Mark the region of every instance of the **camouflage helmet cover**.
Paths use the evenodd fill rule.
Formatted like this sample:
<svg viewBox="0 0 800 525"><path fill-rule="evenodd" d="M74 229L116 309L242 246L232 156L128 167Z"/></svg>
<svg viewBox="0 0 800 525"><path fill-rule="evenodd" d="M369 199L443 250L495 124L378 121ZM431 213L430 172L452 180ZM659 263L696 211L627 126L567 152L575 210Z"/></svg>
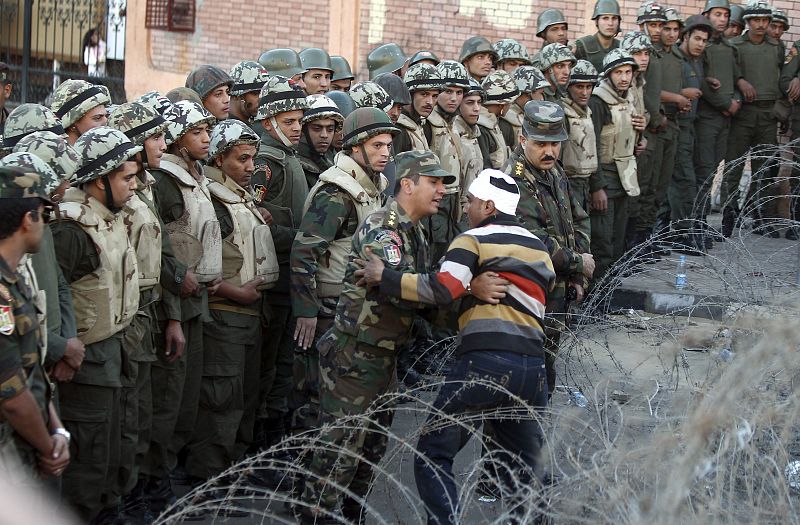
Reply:
<svg viewBox="0 0 800 525"><path fill-rule="evenodd" d="M542 11L537 18L537 28L536 36L541 37L548 27L559 24L563 24L567 25L567 21L560 9L550 8Z"/></svg>
<svg viewBox="0 0 800 525"><path fill-rule="evenodd" d="M50 203L50 197L44 188L41 180L43 176L28 169L15 166L5 166L0 159L0 199L37 198L41 199L46 202Z"/></svg>
<svg viewBox="0 0 800 525"><path fill-rule="evenodd" d="M182 136L192 128L205 123L210 127L216 123L215 117L199 103L181 100L175 103L175 110L173 115L173 119L167 121L167 143L171 144L178 141Z"/></svg>
<svg viewBox="0 0 800 525"><path fill-rule="evenodd" d="M266 51L259 57L258 62L268 71L269 75L290 78L305 71L302 65L299 54L295 50L288 48L279 48Z"/></svg>
<svg viewBox="0 0 800 525"><path fill-rule="evenodd" d="M679 23L679 25L684 25L684 20L680 13L676 8L672 7L667 7L664 12L667 23L675 21Z"/></svg>
<svg viewBox="0 0 800 525"><path fill-rule="evenodd" d="M32 154L46 162L55 173L60 180L71 178L79 167L80 160L74 149L64 138L49 131L38 131L28 135L18 142L13 151L18 152L26 152Z"/></svg>
<svg viewBox="0 0 800 525"><path fill-rule="evenodd" d="M344 120L343 129L343 147L349 148L362 143L374 136L385 133L395 135L400 132L398 128L394 126L386 113L378 108L370 107L362 107L356 109Z"/></svg>
<svg viewBox="0 0 800 525"><path fill-rule="evenodd" d="M791 28L790 27L788 16L786 12L780 9L775 8L772 12L772 22L780 22L784 24L786 32Z"/></svg>
<svg viewBox="0 0 800 525"><path fill-rule="evenodd" d="M260 92L258 112L253 121L261 121L275 116L281 113L292 111L305 111L308 106L304 93L295 89L295 83L287 78L279 76L271 76Z"/></svg>
<svg viewBox="0 0 800 525"><path fill-rule="evenodd" d="M269 77L268 71L260 64L254 61L240 61L232 67L229 75L233 80L233 84L230 90L231 96L242 96L247 93L254 92L259 92Z"/></svg>
<svg viewBox="0 0 800 525"><path fill-rule="evenodd" d="M334 119L337 131L341 128L344 118L341 112L334 102L327 95L317 94L307 96L307 101L309 106L300 122L304 125L315 120L326 119Z"/></svg>
<svg viewBox="0 0 800 525"><path fill-rule="evenodd" d="M62 125L57 116L48 107L37 104L27 103L17 107L10 113L6 119L3 137L3 148L10 149L19 142L22 138L31 133L37 131L50 131L58 135L64 135L64 130Z"/></svg>
<svg viewBox="0 0 800 525"><path fill-rule="evenodd" d="M403 79L410 92L426 90L442 90L444 87L444 82L436 66L425 63L418 63L408 68Z"/></svg>
<svg viewBox="0 0 800 525"><path fill-rule="evenodd" d="M51 107L56 116L61 120L62 125L66 130L93 108L110 104L111 100L109 92L105 86L92 84L83 80L66 80L59 85L54 92Z"/></svg>
<svg viewBox="0 0 800 525"><path fill-rule="evenodd" d="M219 155L224 153L231 148L237 145L245 144L255 146L257 150L260 145L260 138L250 127L238 120L234 119L226 119L215 125L211 133L209 149L209 159L214 159Z"/></svg>
<svg viewBox="0 0 800 525"><path fill-rule="evenodd" d="M0 160L0 166L7 167L16 167L25 169L27 171L37 173L40 177L41 189L45 195L49 195L56 190L63 180L48 164L48 163L32 153L26 152L16 152L8 155Z"/></svg>
<svg viewBox="0 0 800 525"><path fill-rule="evenodd" d="M549 83L539 69L533 66L527 65L516 68L511 75L516 83L520 93L529 94L541 89L549 87Z"/></svg>
<svg viewBox="0 0 800 525"><path fill-rule="evenodd" d="M188 101L197 103L202 105L202 100L198 93L191 88L183 87L176 87L165 94L166 98L174 104L180 101Z"/></svg>
<svg viewBox="0 0 800 525"><path fill-rule="evenodd" d="M377 76L373 79L374 82L384 89L384 90L394 102L403 105L407 105L412 103L411 95L409 90L403 79L391 73L384 73Z"/></svg>
<svg viewBox="0 0 800 525"><path fill-rule="evenodd" d="M452 60L446 60L441 62L436 66L439 73L445 86L452 87L459 87L465 89L469 87L469 79L470 77L465 67L459 62Z"/></svg>
<svg viewBox="0 0 800 525"><path fill-rule="evenodd" d="M381 86L375 82L371 81L366 81L355 84L351 89L349 93L356 107L356 108L373 107L380 109L386 113L391 109L395 102ZM388 74L396 77L394 74Z"/></svg>
<svg viewBox="0 0 800 525"><path fill-rule="evenodd" d="M486 93L485 104L503 104L513 102L519 94L519 91L516 83L511 76L505 70L495 70L486 77L482 82L482 86Z"/></svg>
<svg viewBox="0 0 800 525"><path fill-rule="evenodd" d="M159 114L151 108L143 104L134 102L122 104L113 111L109 117L108 126L123 132L136 146L143 146L146 139L150 137L161 133L165 133L168 125L166 120Z"/></svg>
<svg viewBox="0 0 800 525"><path fill-rule="evenodd" d="M417 175L431 177L442 178L445 184L451 184L456 181L456 177L443 169L440 164L438 157L432 151L406 151L395 156L396 170L396 181Z"/></svg>
<svg viewBox="0 0 800 525"><path fill-rule="evenodd" d="M652 1L643 3L637 10L637 18L636 23L640 25L649 22L666 22L665 8L656 2Z"/></svg>
<svg viewBox="0 0 800 525"><path fill-rule="evenodd" d="M567 140L568 136L564 125L565 115L562 107L554 102L533 100L526 103L523 110L524 114L523 121L523 134L526 138L534 140L553 142L558 142Z"/></svg>
<svg viewBox="0 0 800 525"><path fill-rule="evenodd" d="M569 61L574 66L576 62L576 58L568 46L560 43L550 43L543 48L540 54L540 63L541 71L546 72L553 64Z"/></svg>
<svg viewBox="0 0 800 525"><path fill-rule="evenodd" d="M628 33L623 37L620 48L631 53L638 52L644 50L653 50L653 45L648 35L641 31L633 31Z"/></svg>
<svg viewBox="0 0 800 525"><path fill-rule="evenodd" d="M417 52L410 58L408 63L409 67L413 65L422 61L427 60L433 61L436 67L441 61L432 51L426 50L421 50Z"/></svg>
<svg viewBox="0 0 800 525"><path fill-rule="evenodd" d="M345 118L357 108L352 98L349 93L342 91L330 91L325 95L335 103L344 118Z"/></svg>
<svg viewBox="0 0 800 525"><path fill-rule="evenodd" d="M143 148L135 145L121 131L108 127L98 127L90 130L80 136L73 147L80 158L80 166L75 175L74 185L79 185L99 178L113 171L137 153Z"/></svg>
<svg viewBox="0 0 800 525"><path fill-rule="evenodd" d="M729 11L732 9L728 0L706 0L705 5L703 9L702 14L706 14L712 9L716 8L720 8L725 9Z"/></svg>
<svg viewBox="0 0 800 525"><path fill-rule="evenodd" d="M134 102L147 106L163 116L168 112L172 110L174 106L170 100L156 91L151 91L135 99Z"/></svg>
<svg viewBox="0 0 800 525"><path fill-rule="evenodd" d="M493 48L497 56L497 62L499 63L505 60L519 60L529 65L531 62L529 53L527 49L523 44L516 40L511 38L506 38L498 41L493 44Z"/></svg>
<svg viewBox="0 0 800 525"><path fill-rule="evenodd" d="M330 57L333 70L332 81L345 80L354 80L355 76L348 61L344 57L335 55Z"/></svg>
<svg viewBox="0 0 800 525"><path fill-rule="evenodd" d="M226 86L229 88L233 86L234 80L222 69L213 65L205 64L197 67L192 71L188 75L185 82L185 87L190 88L197 92L202 100L209 96L214 90L221 86Z"/></svg>
<svg viewBox="0 0 800 525"><path fill-rule="evenodd" d="M596 69L592 63L582 59L577 61L575 67L571 70L568 84L571 85L579 83L589 83L594 84L598 81L599 75Z"/></svg>
<svg viewBox="0 0 800 525"><path fill-rule="evenodd" d="M481 53L488 53L492 56L492 60L495 61L499 58L497 54L489 40L481 36L473 36L466 40L462 45L459 60L462 64L472 56Z"/></svg>
<svg viewBox="0 0 800 525"><path fill-rule="evenodd" d="M625 65L631 65L634 71L638 70L638 65L630 53L620 48L616 48L611 50L606 56L603 61L603 76L608 76L613 70Z"/></svg>
<svg viewBox="0 0 800 525"><path fill-rule="evenodd" d="M765 0L749 0L744 6L743 19L745 21L751 18L766 17L772 19L773 13L771 6Z"/></svg>
<svg viewBox="0 0 800 525"><path fill-rule="evenodd" d="M744 9L741 5L735 4L730 4L730 11L729 24L736 24L743 27L744 25L744 21L743 17L744 13Z"/></svg>
<svg viewBox="0 0 800 525"><path fill-rule="evenodd" d="M394 43L387 43L379 46L371 51L367 57L367 64L370 80L383 73L392 73L401 69L405 64L408 58L398 44Z"/></svg>
<svg viewBox="0 0 800 525"><path fill-rule="evenodd" d="M486 92L481 84L475 79L471 77L469 81L470 82L469 89L465 90L464 97L479 95L482 103L486 101Z"/></svg>
<svg viewBox="0 0 800 525"><path fill-rule="evenodd" d="M318 48L307 48L300 51L299 55L303 69L307 72L312 69L318 69L330 71L332 74L334 70L331 61L331 57L325 50Z"/></svg>
<svg viewBox="0 0 800 525"><path fill-rule="evenodd" d="M621 12L617 0L597 0L595 4L591 19L595 20L601 16L606 15L613 15L621 18Z"/></svg>

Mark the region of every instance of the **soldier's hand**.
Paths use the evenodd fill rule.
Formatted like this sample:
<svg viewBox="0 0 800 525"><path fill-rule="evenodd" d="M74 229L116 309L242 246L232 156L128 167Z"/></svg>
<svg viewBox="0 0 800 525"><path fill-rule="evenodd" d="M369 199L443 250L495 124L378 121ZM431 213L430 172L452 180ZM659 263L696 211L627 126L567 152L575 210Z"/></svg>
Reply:
<svg viewBox="0 0 800 525"><path fill-rule="evenodd" d="M608 202L606 192L602 189L596 191L591 193L591 201L592 211L596 211L603 214L607 212Z"/></svg>
<svg viewBox="0 0 800 525"><path fill-rule="evenodd" d="M64 383L69 382L73 379L76 369L72 368L63 358L55 364L51 373L52 378L59 382Z"/></svg>
<svg viewBox="0 0 800 525"><path fill-rule="evenodd" d="M65 437L59 434L55 434L51 436L52 450L48 455L40 454L38 458L39 470L43 476L60 476L69 464L70 456L68 443Z"/></svg>
<svg viewBox="0 0 800 525"><path fill-rule="evenodd" d="M583 253L581 256L583 264L583 275L588 278L591 278L595 269L595 262L592 254L587 253ZM580 291L582 292L582 286Z"/></svg>
<svg viewBox="0 0 800 525"><path fill-rule="evenodd" d="M638 132L644 131L646 126L646 118L642 115L632 115L631 118L632 127Z"/></svg>
<svg viewBox="0 0 800 525"><path fill-rule="evenodd" d="M702 91L697 88L690 87L681 89L681 95L691 100L695 100L699 99L702 95Z"/></svg>
<svg viewBox="0 0 800 525"><path fill-rule="evenodd" d="M706 77L706 83L711 89L715 91L719 90L721 86L721 82L717 79L712 77Z"/></svg>
<svg viewBox="0 0 800 525"><path fill-rule="evenodd" d="M490 304L498 304L501 299L505 298L509 285L509 281L501 277L496 272L488 271L480 274L472 279L470 283L471 294L483 302Z"/></svg>
<svg viewBox="0 0 800 525"><path fill-rule="evenodd" d="M358 264L363 267L361 270L357 270L356 275L359 278L357 284L373 287L374 286L379 286L382 279L382 274L385 267L383 260L374 254L368 246L365 250L368 260L366 261L360 259Z"/></svg>
<svg viewBox="0 0 800 525"><path fill-rule="evenodd" d="M217 278L210 282L206 284L206 288L209 296L215 295L218 289L223 281L221 277L217 277Z"/></svg>
<svg viewBox="0 0 800 525"><path fill-rule="evenodd" d="M85 345L76 337L67 339L65 351L64 355L62 359L68 366L75 370L79 369L85 357Z"/></svg>
<svg viewBox="0 0 800 525"><path fill-rule="evenodd" d="M741 77L737 82L737 86L743 95L746 102L753 102L757 96L757 92L755 88L748 81Z"/></svg>
<svg viewBox="0 0 800 525"><path fill-rule="evenodd" d="M272 214L266 209L262 207L257 207L257 208L263 219L267 225L272 225L274 221Z"/></svg>
<svg viewBox="0 0 800 525"><path fill-rule="evenodd" d="M741 102L737 99L732 99L729 107L727 111L726 110L727 116L734 116L741 108Z"/></svg>
<svg viewBox="0 0 800 525"><path fill-rule="evenodd" d="M316 331L317 319L316 317L311 318L301 317L296 318L296 326L294 334L294 339L297 345L304 350L310 348L313 343L314 337Z"/></svg>
<svg viewBox="0 0 800 525"><path fill-rule="evenodd" d="M264 279L261 277L257 277L242 285L239 291L239 304L250 305L261 299L261 293L257 288L264 283Z"/></svg>
<svg viewBox="0 0 800 525"><path fill-rule="evenodd" d="M634 150L634 154L637 156L641 155L646 150L648 142L646 138L642 136L635 146Z"/></svg>
<svg viewBox="0 0 800 525"><path fill-rule="evenodd" d="M165 357L167 362L171 363L182 357L184 350L186 341L179 321L175 320L169 320L166 327L164 336L165 340L164 349L165 347Z"/></svg>
<svg viewBox="0 0 800 525"><path fill-rule="evenodd" d="M195 295L199 289L199 284L195 275L191 270L187 270L187 271L184 277L180 292L181 297L187 297Z"/></svg>
<svg viewBox="0 0 800 525"><path fill-rule="evenodd" d="M800 98L800 78L794 77L790 83L787 90L787 95L790 101L794 102Z"/></svg>

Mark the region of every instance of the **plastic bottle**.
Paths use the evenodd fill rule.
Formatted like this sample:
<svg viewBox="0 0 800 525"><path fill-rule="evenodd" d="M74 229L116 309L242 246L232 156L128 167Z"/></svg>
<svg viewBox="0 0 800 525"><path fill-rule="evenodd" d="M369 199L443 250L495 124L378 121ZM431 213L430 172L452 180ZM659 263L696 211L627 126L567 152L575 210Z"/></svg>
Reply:
<svg viewBox="0 0 800 525"><path fill-rule="evenodd" d="M675 289L682 290L686 288L687 281L686 270L686 259L685 255L681 255L678 262L675 279Z"/></svg>
<svg viewBox="0 0 800 525"><path fill-rule="evenodd" d="M588 401L584 394L578 390L573 390L570 394L570 402L576 406L580 408L586 408L588 405Z"/></svg>

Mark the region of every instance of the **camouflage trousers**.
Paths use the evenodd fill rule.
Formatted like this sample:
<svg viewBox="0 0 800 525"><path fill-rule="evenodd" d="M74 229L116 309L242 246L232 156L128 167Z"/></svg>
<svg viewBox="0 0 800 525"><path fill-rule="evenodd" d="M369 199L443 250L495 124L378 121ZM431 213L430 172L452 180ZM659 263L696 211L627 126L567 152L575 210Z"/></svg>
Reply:
<svg viewBox="0 0 800 525"><path fill-rule="evenodd" d="M589 214L590 208L589 204L591 200L590 191L590 177L570 177L569 179L570 188L583 209L585 211Z"/></svg>
<svg viewBox="0 0 800 525"><path fill-rule="evenodd" d="M339 503L346 519L357 520L374 478L373 464L377 465L385 453L388 441L388 430L393 420L393 404L387 397L397 386L395 355L393 351L357 342L354 338L340 333L335 329L330 329L318 344L320 364L320 424L325 425L319 437L320 444L316 446L302 497L302 513L319 516L333 516Z"/></svg>
<svg viewBox="0 0 800 525"><path fill-rule="evenodd" d="M310 348L305 350L296 345L294 347L293 378L293 390L290 406L292 410L292 433L298 433L318 428L319 424L319 360L318 345L327 331L333 326L334 317L318 317L314 341Z"/></svg>

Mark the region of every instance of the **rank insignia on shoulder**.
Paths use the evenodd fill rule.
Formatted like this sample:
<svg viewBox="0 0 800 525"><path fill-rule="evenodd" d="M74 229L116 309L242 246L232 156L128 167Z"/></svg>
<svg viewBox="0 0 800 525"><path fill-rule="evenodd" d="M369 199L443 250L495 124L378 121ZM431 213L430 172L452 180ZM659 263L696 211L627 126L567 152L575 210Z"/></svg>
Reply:
<svg viewBox="0 0 800 525"><path fill-rule="evenodd" d="M261 203L266 195L266 187L263 185L257 184L253 186L253 198L256 202Z"/></svg>
<svg viewBox="0 0 800 525"><path fill-rule="evenodd" d="M400 248L396 245L392 244L384 247L384 253L386 257L387 262L392 265L396 265L400 263L401 259L401 253Z"/></svg>
<svg viewBox="0 0 800 525"><path fill-rule="evenodd" d="M515 166L515 175L519 178L521 178L523 173L524 167L522 163L521 162L517 162Z"/></svg>
<svg viewBox="0 0 800 525"><path fill-rule="evenodd" d="M15 324L14 323L14 318L11 306L9 305L2 305L0 308L0 334L5 335L11 335L14 331Z"/></svg>
<svg viewBox="0 0 800 525"><path fill-rule="evenodd" d="M392 227L396 227L397 225L397 218L396 213L393 209L391 212L390 210L388 217L387 224Z"/></svg>

